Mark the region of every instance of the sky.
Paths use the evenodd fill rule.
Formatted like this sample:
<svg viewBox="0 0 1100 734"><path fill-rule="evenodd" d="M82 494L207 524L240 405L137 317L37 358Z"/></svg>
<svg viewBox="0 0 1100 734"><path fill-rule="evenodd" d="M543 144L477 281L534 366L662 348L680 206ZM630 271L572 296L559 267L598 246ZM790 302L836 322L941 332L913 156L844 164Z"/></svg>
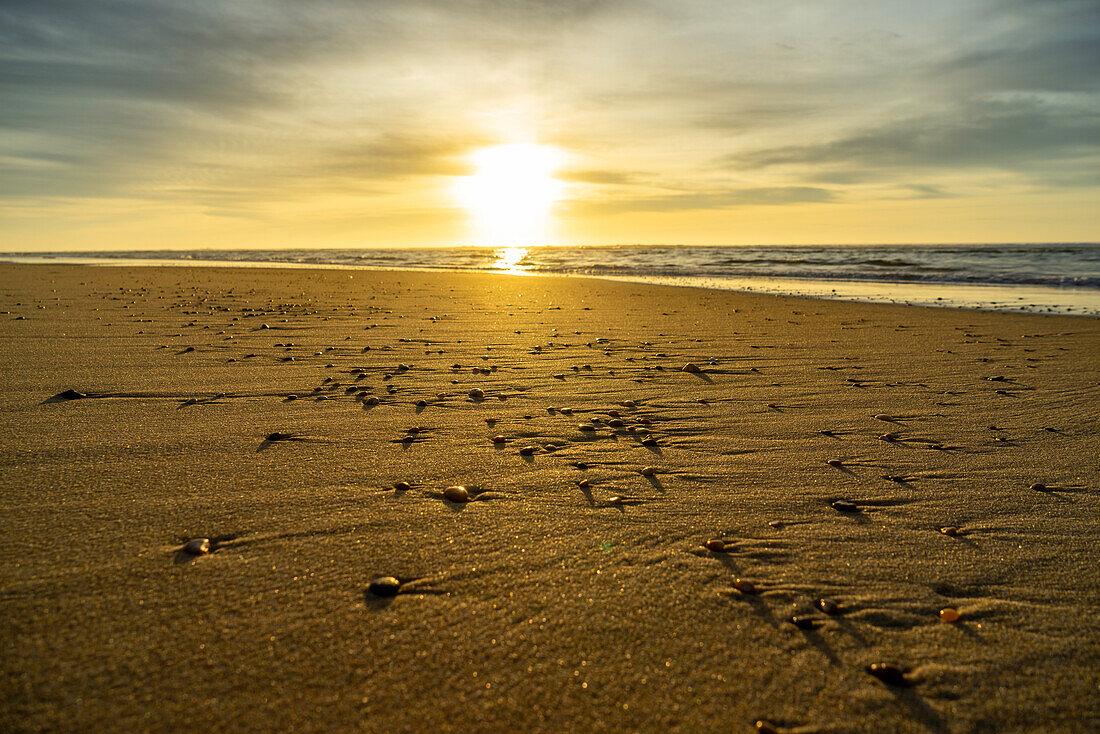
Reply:
<svg viewBox="0 0 1100 734"><path fill-rule="evenodd" d="M0 0L0 251L650 243L735 244L1098 241L1100 229L1100 1L1083 0L804 0ZM554 152L553 185L519 179L511 188L549 191L541 241L486 241L483 219L504 216L507 202L475 210L455 192L485 179L476 162L502 144Z"/></svg>

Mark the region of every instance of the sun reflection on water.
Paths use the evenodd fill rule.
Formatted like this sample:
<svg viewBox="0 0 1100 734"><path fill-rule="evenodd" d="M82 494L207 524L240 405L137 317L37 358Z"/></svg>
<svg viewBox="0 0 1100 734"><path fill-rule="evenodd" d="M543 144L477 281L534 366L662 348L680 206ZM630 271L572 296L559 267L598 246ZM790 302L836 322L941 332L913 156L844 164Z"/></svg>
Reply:
<svg viewBox="0 0 1100 734"><path fill-rule="evenodd" d="M495 253L496 259L493 264L493 268L505 271L510 273L517 274L526 272L528 268L520 264L528 253L528 248L516 247L498 248Z"/></svg>

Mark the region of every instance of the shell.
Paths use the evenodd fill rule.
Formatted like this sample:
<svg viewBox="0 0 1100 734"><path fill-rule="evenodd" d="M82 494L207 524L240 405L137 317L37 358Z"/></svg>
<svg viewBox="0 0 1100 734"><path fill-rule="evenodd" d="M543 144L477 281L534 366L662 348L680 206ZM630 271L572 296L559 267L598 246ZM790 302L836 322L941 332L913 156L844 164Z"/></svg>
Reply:
<svg viewBox="0 0 1100 734"><path fill-rule="evenodd" d="M865 667L866 672L887 684L895 686L903 686L908 684L904 672L897 666L887 663L872 663Z"/></svg>
<svg viewBox="0 0 1100 734"><path fill-rule="evenodd" d="M755 586L752 582L745 579L737 578L733 584L733 588L742 593L747 594L756 594L757 590Z"/></svg>
<svg viewBox="0 0 1100 734"><path fill-rule="evenodd" d="M368 586L368 591L373 595L385 598L391 598L397 595L400 590L400 582L397 578L389 576L384 576L373 579Z"/></svg>
<svg viewBox="0 0 1100 734"><path fill-rule="evenodd" d="M211 541L207 538L196 538L189 541L183 545L182 549L186 554L197 556L209 553L211 549Z"/></svg>

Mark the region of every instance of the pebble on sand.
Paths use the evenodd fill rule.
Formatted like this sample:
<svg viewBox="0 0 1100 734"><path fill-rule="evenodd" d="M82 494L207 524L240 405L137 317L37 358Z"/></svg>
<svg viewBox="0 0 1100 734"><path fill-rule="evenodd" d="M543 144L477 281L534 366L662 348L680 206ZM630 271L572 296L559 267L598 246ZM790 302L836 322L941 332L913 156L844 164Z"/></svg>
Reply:
<svg viewBox="0 0 1100 734"><path fill-rule="evenodd" d="M840 609L839 604L834 600L827 598L820 598L815 602L815 606L823 613L831 616L837 614Z"/></svg>
<svg viewBox="0 0 1100 734"><path fill-rule="evenodd" d="M838 467L842 467L843 465L842 461L838 459L831 459L826 462L829 466Z"/></svg>
<svg viewBox="0 0 1100 734"><path fill-rule="evenodd" d="M1030 489L1036 491L1047 491L1048 487L1044 484L1040 483L1035 483L1030 485Z"/></svg>
<svg viewBox="0 0 1100 734"><path fill-rule="evenodd" d="M537 451L537 447L531 445L523 447L519 450L520 455L528 456L532 455Z"/></svg>
<svg viewBox="0 0 1100 734"><path fill-rule="evenodd" d="M800 629L807 630L812 630L817 627L817 621L811 617L803 616L794 616L789 619L791 624Z"/></svg>
<svg viewBox="0 0 1100 734"><path fill-rule="evenodd" d="M765 720L758 720L754 722L754 729L757 734L779 734L779 728L774 724Z"/></svg>
<svg viewBox="0 0 1100 734"><path fill-rule="evenodd" d="M450 486L444 490L443 495L446 500L457 503L465 503L470 501L470 496L467 490L464 486Z"/></svg>
<svg viewBox="0 0 1100 734"><path fill-rule="evenodd" d="M506 441L506 437L502 435L496 435L491 439L494 444L504 444Z"/></svg>
<svg viewBox="0 0 1100 734"><path fill-rule="evenodd" d="M956 623L961 617L960 613L955 608L944 608L939 611L938 615L940 620L947 623Z"/></svg>
<svg viewBox="0 0 1100 734"><path fill-rule="evenodd" d="M874 415L874 418L881 421L891 421L894 419L890 415L881 413Z"/></svg>
<svg viewBox="0 0 1100 734"><path fill-rule="evenodd" d="M72 400L86 398L86 394L70 389L68 389L52 397L51 400L55 400L59 401L64 400Z"/></svg>
<svg viewBox="0 0 1100 734"><path fill-rule="evenodd" d="M657 468L650 466L648 466L641 469L639 473L645 477L653 477L657 472Z"/></svg>
<svg viewBox="0 0 1100 734"><path fill-rule="evenodd" d="M292 434L279 432L273 432L264 437L268 441L279 441L288 440L292 438Z"/></svg>
<svg viewBox="0 0 1100 734"><path fill-rule="evenodd" d="M897 441L899 437L898 434L890 432L892 433L886 433L880 436L881 440L889 442Z"/></svg>
<svg viewBox="0 0 1100 734"><path fill-rule="evenodd" d="M368 586L368 590L372 595L385 598L391 598L397 595L400 589L400 583L397 578L388 576L374 578Z"/></svg>
<svg viewBox="0 0 1100 734"><path fill-rule="evenodd" d="M733 588L742 593L747 594L756 594L757 590L755 586L751 581L737 577L733 584Z"/></svg>
<svg viewBox="0 0 1100 734"><path fill-rule="evenodd" d="M955 526L947 526L940 528L940 532L945 535L953 537L959 535L959 528Z"/></svg>
<svg viewBox="0 0 1100 734"><path fill-rule="evenodd" d="M475 388L470 390L468 394L471 399L478 400L482 399L486 396L483 390L479 388Z"/></svg>
<svg viewBox="0 0 1100 734"><path fill-rule="evenodd" d="M596 431L596 426L589 424L580 424L576 427L581 431Z"/></svg>
<svg viewBox="0 0 1100 734"><path fill-rule="evenodd" d="M401 491L407 491L411 489L411 485L405 481L399 481L393 484L394 490Z"/></svg>
<svg viewBox="0 0 1100 734"><path fill-rule="evenodd" d="M699 373L702 371L697 364L688 362L682 368L681 366L681 371L691 373Z"/></svg>
<svg viewBox="0 0 1100 734"><path fill-rule="evenodd" d="M704 543L704 547L709 551L717 553L725 552L725 543L720 539L709 539Z"/></svg>
<svg viewBox="0 0 1100 734"><path fill-rule="evenodd" d="M837 500L831 503L831 507L836 510L841 512L854 513L859 511L859 506L852 502L844 500Z"/></svg>
<svg viewBox="0 0 1100 734"><path fill-rule="evenodd" d="M366 405L371 406L377 406L379 403L379 399L373 396L369 396L364 398L362 402Z"/></svg>
<svg viewBox="0 0 1100 734"><path fill-rule="evenodd" d="M904 672L897 666L887 663L872 663L865 667L866 672L887 684L895 686L904 686L908 684Z"/></svg>
<svg viewBox="0 0 1100 734"><path fill-rule="evenodd" d="M197 556L207 554L211 549L211 541L207 538L196 538L189 541L183 545L182 549L186 554Z"/></svg>

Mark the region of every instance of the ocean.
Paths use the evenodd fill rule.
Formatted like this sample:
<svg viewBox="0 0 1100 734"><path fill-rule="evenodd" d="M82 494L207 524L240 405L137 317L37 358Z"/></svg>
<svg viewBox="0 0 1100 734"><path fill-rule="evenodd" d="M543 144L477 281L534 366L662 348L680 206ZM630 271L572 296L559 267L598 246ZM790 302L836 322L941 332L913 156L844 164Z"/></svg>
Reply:
<svg viewBox="0 0 1100 734"><path fill-rule="evenodd" d="M530 275L570 275L698 287L914 305L1100 316L1100 244L1092 243L1031 244L842 246L621 246L467 247L435 248L142 251L27 253L0 254L0 260L11 262L62 262L96 264L232 264L292 267L327 267L475 271Z"/></svg>

